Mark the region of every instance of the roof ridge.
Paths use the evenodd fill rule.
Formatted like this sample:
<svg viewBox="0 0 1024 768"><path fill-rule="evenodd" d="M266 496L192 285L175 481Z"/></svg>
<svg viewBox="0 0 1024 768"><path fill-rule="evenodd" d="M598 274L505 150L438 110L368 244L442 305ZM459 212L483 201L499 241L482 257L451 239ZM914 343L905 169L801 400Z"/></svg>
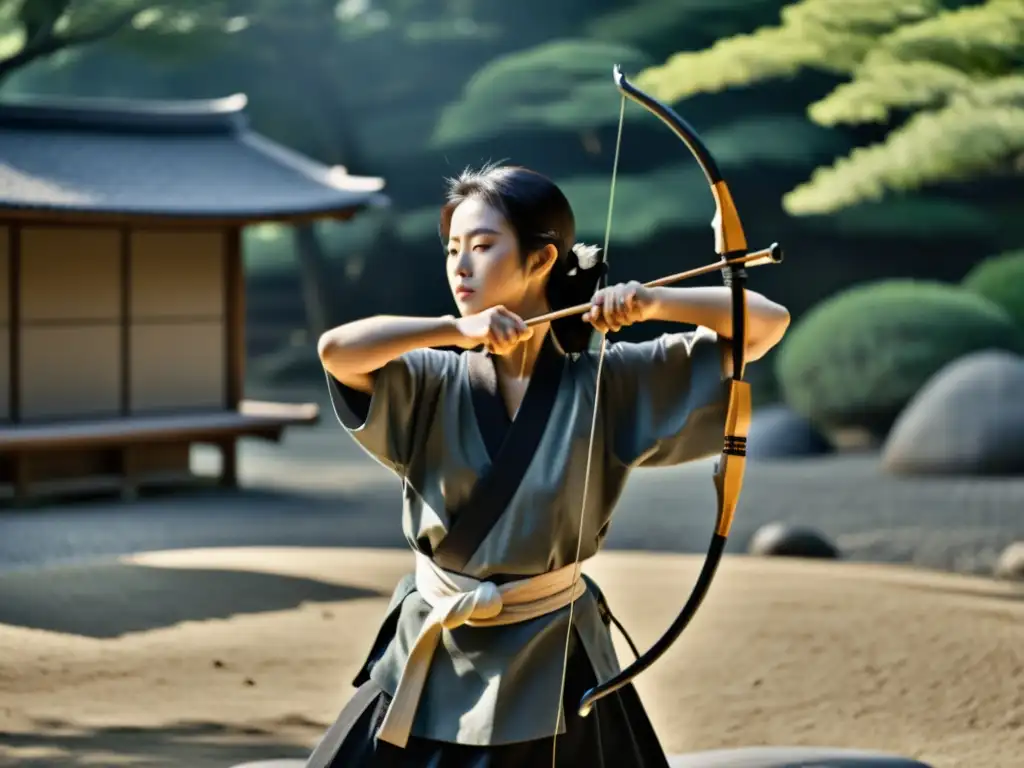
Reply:
<svg viewBox="0 0 1024 768"><path fill-rule="evenodd" d="M248 102L245 93L236 93L218 98L182 100L121 98L117 97L71 97L40 95L24 95L0 99L0 126L31 128L35 130L65 130L122 133L234 133L246 128L248 124L245 111Z"/></svg>

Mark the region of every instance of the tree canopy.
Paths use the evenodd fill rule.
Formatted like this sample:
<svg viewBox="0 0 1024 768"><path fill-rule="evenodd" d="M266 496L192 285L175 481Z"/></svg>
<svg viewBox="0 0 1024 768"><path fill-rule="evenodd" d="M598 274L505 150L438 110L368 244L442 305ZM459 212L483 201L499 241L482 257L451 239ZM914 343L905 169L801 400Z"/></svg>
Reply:
<svg viewBox="0 0 1024 768"><path fill-rule="evenodd" d="M891 129L883 140L854 150L818 171L783 198L786 210L796 215L830 213L855 204L880 200L886 193L916 191L932 185L1020 173L1024 156L1024 1L992 0L978 4L932 0L802 0L782 9L779 24L721 40L706 50L680 53L641 74L637 83L666 100L675 101L697 94L757 84L770 79L790 77L809 68L848 78L807 109L810 119L823 127L877 123Z"/></svg>

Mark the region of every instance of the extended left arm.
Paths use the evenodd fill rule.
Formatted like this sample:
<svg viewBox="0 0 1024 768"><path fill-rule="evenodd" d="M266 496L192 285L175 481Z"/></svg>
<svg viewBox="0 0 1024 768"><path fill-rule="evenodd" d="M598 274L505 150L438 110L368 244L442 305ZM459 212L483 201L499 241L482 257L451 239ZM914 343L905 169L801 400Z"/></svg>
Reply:
<svg viewBox="0 0 1024 768"><path fill-rule="evenodd" d="M716 332L720 338L731 339L733 334L732 323L732 295L729 287L664 287L648 288L637 281L602 288L592 299L592 308L582 317L603 332L618 331L621 327L648 320L658 320L703 326ZM790 316L786 308L753 291L746 290L748 316L745 337L745 356L748 361L760 359L782 339L789 325Z"/></svg>
<svg viewBox="0 0 1024 768"><path fill-rule="evenodd" d="M716 332L721 338L732 338L732 301L731 290L726 287L658 287L650 289L650 303L645 319L692 324L705 327ZM790 321L790 315L786 308L758 293L746 289L748 313L745 350L746 358L751 361L759 359L782 340Z"/></svg>

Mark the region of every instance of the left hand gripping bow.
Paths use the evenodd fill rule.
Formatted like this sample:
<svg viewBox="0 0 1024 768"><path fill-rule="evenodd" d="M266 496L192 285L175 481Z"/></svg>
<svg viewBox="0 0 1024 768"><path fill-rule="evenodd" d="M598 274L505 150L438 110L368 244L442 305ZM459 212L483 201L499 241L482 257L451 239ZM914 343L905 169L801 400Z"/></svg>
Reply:
<svg viewBox="0 0 1024 768"><path fill-rule="evenodd" d="M717 499L717 518L710 546L697 581L685 605L667 630L651 648L618 674L586 692L579 705L580 716L586 716L597 701L626 685L656 662L670 647L690 623L708 592L722 558L742 487L745 465L747 436L751 415L750 385L744 378L747 319L746 282L746 263L731 263L747 255L747 241L731 193L710 151L693 128L673 110L632 85L616 66L614 72L615 83L622 95L638 103L661 119L688 147L704 172L716 204L716 213L712 223L715 235L715 251L719 255L724 280L732 295L731 375L726 381L728 396L723 449L714 476ZM781 248L775 246L765 251L765 259L750 263L778 263L782 258Z"/></svg>

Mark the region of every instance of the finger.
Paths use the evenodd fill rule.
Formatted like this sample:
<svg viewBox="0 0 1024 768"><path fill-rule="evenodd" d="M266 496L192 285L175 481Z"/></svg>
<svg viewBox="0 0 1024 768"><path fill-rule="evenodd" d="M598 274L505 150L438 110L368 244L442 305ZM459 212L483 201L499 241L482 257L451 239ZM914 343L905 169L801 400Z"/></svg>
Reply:
<svg viewBox="0 0 1024 768"><path fill-rule="evenodd" d="M495 353L504 345L504 340L501 332L501 328L496 324L493 324L489 330L488 337L488 342Z"/></svg>
<svg viewBox="0 0 1024 768"><path fill-rule="evenodd" d="M510 312L501 316L498 323L500 335L503 343L508 344L513 343L518 333L518 318Z"/></svg>
<svg viewBox="0 0 1024 768"><path fill-rule="evenodd" d="M513 344L517 343L532 336L532 329L528 328L526 322L518 315L508 310L503 316L504 326L507 341Z"/></svg>
<svg viewBox="0 0 1024 768"><path fill-rule="evenodd" d="M503 306L499 306L499 313L503 319L509 322L513 325L521 326L525 327L525 322L519 315Z"/></svg>
<svg viewBox="0 0 1024 768"><path fill-rule="evenodd" d="M614 324L617 311L616 301L614 296L610 296L608 300L602 308L602 318L606 326L610 326Z"/></svg>
<svg viewBox="0 0 1024 768"><path fill-rule="evenodd" d="M621 327L626 318L628 311L624 294L620 290L616 295L612 306L612 310L610 319L613 326Z"/></svg>
<svg viewBox="0 0 1024 768"><path fill-rule="evenodd" d="M629 312L633 311L637 305L637 293L636 289L631 287L624 292L624 304L627 308Z"/></svg>
<svg viewBox="0 0 1024 768"><path fill-rule="evenodd" d="M636 318L636 307L635 303L629 295L624 296L622 308L618 319L621 326L626 326L632 324Z"/></svg>

